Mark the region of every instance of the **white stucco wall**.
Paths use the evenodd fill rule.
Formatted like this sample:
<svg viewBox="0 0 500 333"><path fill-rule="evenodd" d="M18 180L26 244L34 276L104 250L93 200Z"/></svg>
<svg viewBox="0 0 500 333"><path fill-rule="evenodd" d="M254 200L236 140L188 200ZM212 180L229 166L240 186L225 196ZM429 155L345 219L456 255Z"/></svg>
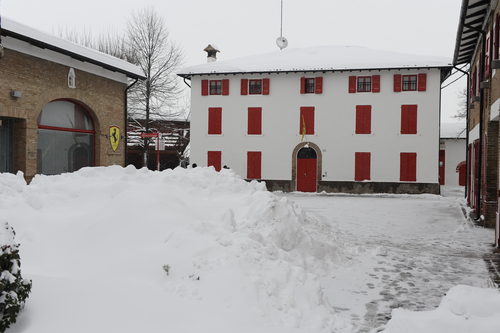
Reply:
<svg viewBox="0 0 500 333"><path fill-rule="evenodd" d="M400 152L417 152L417 182L438 183L439 123L440 85L440 72L437 68L416 71L405 70L314 73L308 74L298 73L258 75L242 75L194 76L192 80L191 147L191 162L203 166L207 164L207 150L222 150L222 165L227 165L242 176L246 177L246 151L262 151L262 179L291 180L292 151L301 140L299 132L300 106L315 106L315 135L307 136L307 140L316 144L321 148L323 156L323 181L354 181L354 152L371 152L371 180L381 182L400 182ZM427 92L393 92L393 75L397 73L404 74L427 73ZM362 76L381 75L381 93L348 93L348 79L350 75ZM401 108L402 104L418 104L417 135L400 135L401 119ZM372 105L372 135L355 135L355 105ZM270 95L240 95L240 82L241 78L270 78ZM230 96L201 96L201 79L230 79ZM247 107L262 107L262 122L263 134L259 136L247 136ZM222 135L207 135L208 107L222 107ZM310 77L323 76L323 94L300 94L300 80L302 76Z"/></svg>
<svg viewBox="0 0 500 333"><path fill-rule="evenodd" d="M441 149L445 149L445 185L450 186L459 186L459 174L456 170L459 163L466 160L466 150L465 139L441 139Z"/></svg>

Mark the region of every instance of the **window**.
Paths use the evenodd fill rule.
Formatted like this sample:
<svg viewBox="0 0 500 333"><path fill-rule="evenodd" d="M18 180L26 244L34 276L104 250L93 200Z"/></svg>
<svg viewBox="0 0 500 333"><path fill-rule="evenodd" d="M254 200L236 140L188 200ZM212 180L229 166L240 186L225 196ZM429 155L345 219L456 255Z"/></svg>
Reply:
<svg viewBox="0 0 500 333"><path fill-rule="evenodd" d="M408 153L404 152L406 153L400 153L400 181L416 181L416 174L417 158L417 154L415 153Z"/></svg>
<svg viewBox="0 0 500 333"><path fill-rule="evenodd" d="M217 172L221 170L221 158L222 152L220 151L208 151L207 161L207 165L208 167L213 166Z"/></svg>
<svg viewBox="0 0 500 333"><path fill-rule="evenodd" d="M308 78L302 77L301 80L301 85L300 90L301 94L322 94L323 86L323 77Z"/></svg>
<svg viewBox="0 0 500 333"><path fill-rule="evenodd" d="M210 95L221 95L222 93L222 80L210 80L209 83L210 90L209 88Z"/></svg>
<svg viewBox="0 0 500 333"><path fill-rule="evenodd" d="M262 80L258 79L258 80L253 79L255 80L249 80L249 94L262 94Z"/></svg>
<svg viewBox="0 0 500 333"><path fill-rule="evenodd" d="M369 180L371 179L370 174L370 167L371 153L367 152L356 152L355 155L355 181L360 181Z"/></svg>
<svg viewBox="0 0 500 333"><path fill-rule="evenodd" d="M315 108L313 107L301 107L300 110L300 125L299 134L304 135L313 135L314 133L314 112Z"/></svg>
<svg viewBox="0 0 500 333"><path fill-rule="evenodd" d="M208 121L208 134L213 135L223 134L222 133L222 108L209 108Z"/></svg>
<svg viewBox="0 0 500 333"><path fill-rule="evenodd" d="M416 91L417 89L417 75L403 75L402 78L402 90L405 91Z"/></svg>
<svg viewBox="0 0 500 333"><path fill-rule="evenodd" d="M315 79L313 78L305 78L305 93L315 93Z"/></svg>
<svg viewBox="0 0 500 333"><path fill-rule="evenodd" d="M417 134L417 105L402 105L401 108L401 134Z"/></svg>
<svg viewBox="0 0 500 333"><path fill-rule="evenodd" d="M358 134L371 134L371 105L359 105L357 106L356 107L356 126L355 133Z"/></svg>
<svg viewBox="0 0 500 333"><path fill-rule="evenodd" d="M357 91L360 92L371 92L372 90L372 77L370 76L363 76L357 78Z"/></svg>
<svg viewBox="0 0 500 333"><path fill-rule="evenodd" d="M51 175L76 171L83 167L94 165L94 148L95 132L93 122L88 112L85 108L78 104L68 101L59 100L48 103L41 111L38 121L38 149L37 172L42 174Z"/></svg>
<svg viewBox="0 0 500 333"><path fill-rule="evenodd" d="M261 166L262 154L263 153L254 151L255 152L247 152L247 179L261 179Z"/></svg>
<svg viewBox="0 0 500 333"><path fill-rule="evenodd" d="M249 108L248 109L248 128L247 133L250 135L258 135L262 134L262 108L258 107L251 107Z"/></svg>

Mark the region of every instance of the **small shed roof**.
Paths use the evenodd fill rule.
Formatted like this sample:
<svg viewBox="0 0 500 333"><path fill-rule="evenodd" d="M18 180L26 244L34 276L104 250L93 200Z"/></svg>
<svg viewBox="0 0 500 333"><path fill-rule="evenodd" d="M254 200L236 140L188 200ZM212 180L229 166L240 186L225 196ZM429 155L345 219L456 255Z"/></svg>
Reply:
<svg viewBox="0 0 500 333"><path fill-rule="evenodd" d="M35 46L51 50L71 57L77 60L90 63L104 68L108 70L121 73L135 79L145 79L144 73L140 67L123 60L87 47L82 46L44 32L35 29L10 19L3 17L1 19L1 28L0 32L2 36L7 36L27 42Z"/></svg>

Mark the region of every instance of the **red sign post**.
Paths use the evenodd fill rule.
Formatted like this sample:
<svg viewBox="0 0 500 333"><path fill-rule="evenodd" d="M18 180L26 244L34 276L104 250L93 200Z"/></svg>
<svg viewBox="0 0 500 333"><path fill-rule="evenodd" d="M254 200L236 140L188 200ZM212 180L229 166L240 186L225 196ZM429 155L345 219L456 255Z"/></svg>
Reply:
<svg viewBox="0 0 500 333"><path fill-rule="evenodd" d="M159 148L160 142L160 134L156 132L157 133L148 133L144 132L140 135L142 139L147 138L157 138L156 150L157 160L157 171L160 171L160 153Z"/></svg>

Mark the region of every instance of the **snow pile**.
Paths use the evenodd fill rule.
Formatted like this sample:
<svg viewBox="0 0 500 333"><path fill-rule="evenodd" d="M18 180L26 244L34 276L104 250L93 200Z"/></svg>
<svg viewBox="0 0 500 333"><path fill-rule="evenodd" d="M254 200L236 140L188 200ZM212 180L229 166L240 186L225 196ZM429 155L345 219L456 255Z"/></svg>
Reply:
<svg viewBox="0 0 500 333"><path fill-rule="evenodd" d="M85 168L76 173L57 176L37 176L28 187L20 176L0 175L0 216L14 226L21 244L24 271L34 282L32 297L13 332L107 332L111 331L128 332L197 332L201 330L211 332L330 332L338 329L349 330L349 319L337 315L324 296L322 281L332 274L334 263L342 258L341 248L331 227L307 215L296 205L265 190L265 186L256 182L247 183L227 169L217 174L212 168L181 169L169 170L160 173L114 166L105 168Z"/></svg>
<svg viewBox="0 0 500 333"><path fill-rule="evenodd" d="M392 318L388 323L386 329L382 332L389 333L398 333L402 332L409 333L419 333L423 332L430 333L440 333L444 332L465 333L471 332L478 333L495 333L499 332L500 326L500 292L496 289L486 289L462 285L458 285L450 289L446 296L442 300L440 306L436 309L432 311L418 312L414 312L402 309L395 309L392 314Z"/></svg>

